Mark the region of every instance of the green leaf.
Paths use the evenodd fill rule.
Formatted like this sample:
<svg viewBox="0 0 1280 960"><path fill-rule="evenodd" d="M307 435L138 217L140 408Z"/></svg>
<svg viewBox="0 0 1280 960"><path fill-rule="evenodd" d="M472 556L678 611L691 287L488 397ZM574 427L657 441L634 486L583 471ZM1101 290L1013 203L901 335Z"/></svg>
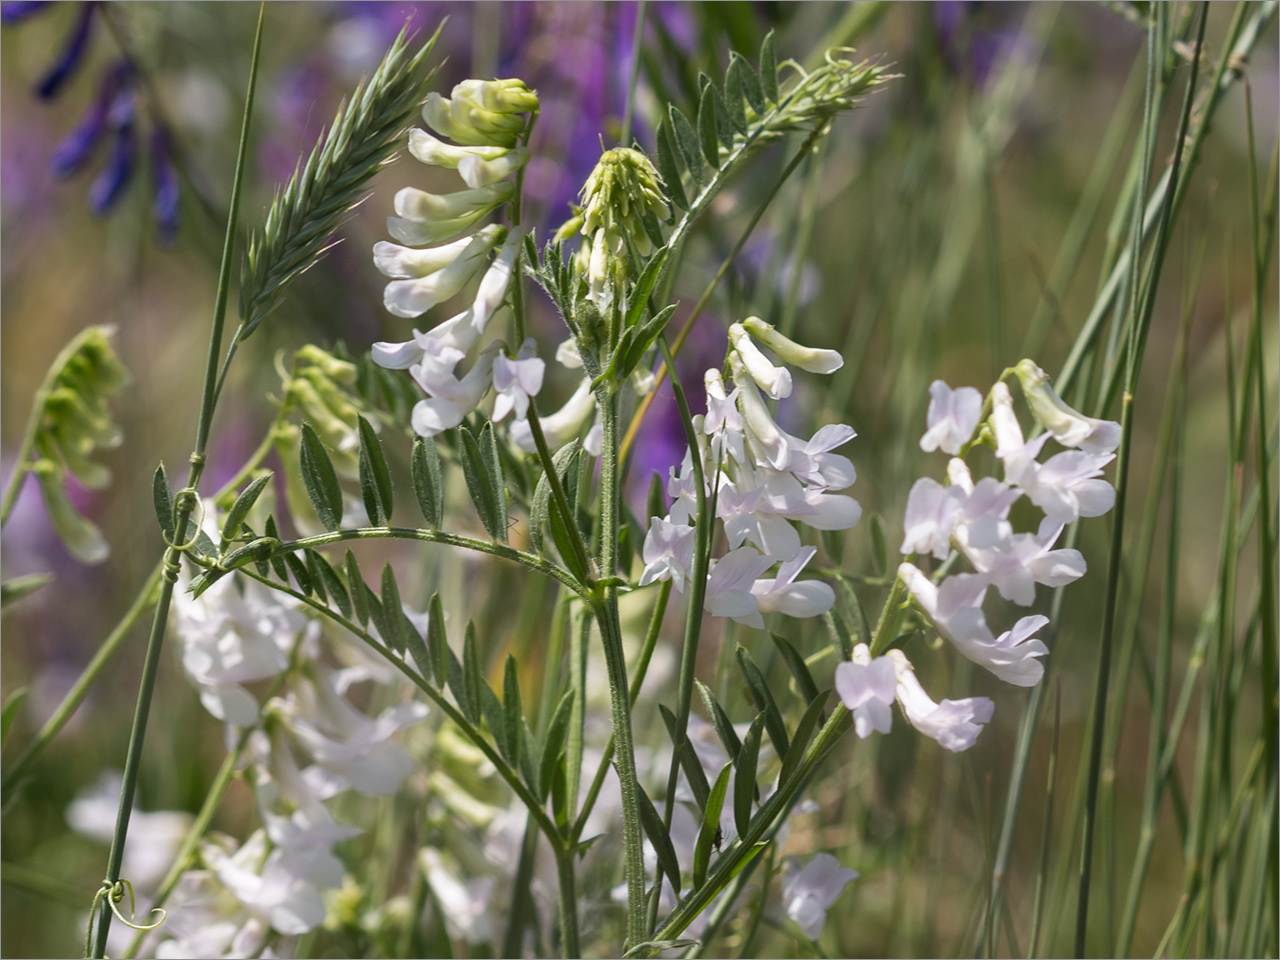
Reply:
<svg viewBox="0 0 1280 960"><path fill-rule="evenodd" d="M768 687L764 677L747 649L738 644L736 654L753 702L757 709L764 711L766 729L778 756L785 756L788 746L788 738L785 724L780 711Z"/></svg>
<svg viewBox="0 0 1280 960"><path fill-rule="evenodd" d="M451 648L446 647L445 655L448 661L448 671L447 682L456 702L469 722L475 724L479 722L479 704L477 699L475 712L471 713L471 704L467 694L467 686L465 678L465 669Z"/></svg>
<svg viewBox="0 0 1280 960"><path fill-rule="evenodd" d="M12 692L5 701L3 707L0 711L0 747L6 742L14 720L28 692L28 688L22 687Z"/></svg>
<svg viewBox="0 0 1280 960"><path fill-rule="evenodd" d="M514 764L519 765L521 742L520 729L523 716L519 685L517 665L514 657L509 654L504 665L502 704L502 711L504 723L502 730L494 732L505 740L507 748L504 752Z"/></svg>
<svg viewBox="0 0 1280 960"><path fill-rule="evenodd" d="M442 607L438 592L434 592L428 606L428 631L426 641L428 653L437 688L443 689L448 679L449 656L450 652Z"/></svg>
<svg viewBox="0 0 1280 960"><path fill-rule="evenodd" d="M542 553L544 544L542 530L549 520L548 514L551 503L551 487L545 471L537 482L530 504L529 534L531 542L537 552ZM577 493L577 482L581 451L580 441L576 439L553 454L553 466L561 480L567 498L572 506Z"/></svg>
<svg viewBox="0 0 1280 960"><path fill-rule="evenodd" d="M306 548L303 552L303 559L311 581L313 590L319 600L327 606L329 605L329 597L316 561L318 554L312 548Z"/></svg>
<svg viewBox="0 0 1280 960"><path fill-rule="evenodd" d="M661 518L667 516L668 507L666 502L664 479L656 470L652 475L647 496L646 507L646 520L651 523L653 518Z"/></svg>
<svg viewBox="0 0 1280 960"><path fill-rule="evenodd" d="M664 185L666 194L673 206L685 210L689 210L689 204L682 185L680 172L675 157L675 152L668 124L663 124L658 128L655 163Z"/></svg>
<svg viewBox="0 0 1280 960"><path fill-rule="evenodd" d="M424 679L430 684L433 680L435 668L426 643L418 630L405 615L402 627L407 651Z"/></svg>
<svg viewBox="0 0 1280 960"><path fill-rule="evenodd" d="M677 896L681 888L679 862L669 834L652 802L641 785L635 784L639 800L641 822L644 830L655 850L661 871L666 874Z"/></svg>
<svg viewBox="0 0 1280 960"><path fill-rule="evenodd" d="M358 430L360 439L359 458L359 477L364 504L372 524L390 523L393 510L393 492L389 470L382 449L380 440L369 421L362 415L357 414Z"/></svg>
<svg viewBox="0 0 1280 960"><path fill-rule="evenodd" d="M857 618L857 626L860 637L864 643L870 644L872 639L872 633L869 621L859 596L851 582L841 576L837 581L847 605L851 607ZM847 649L842 649L843 659L852 659L852 645L850 644Z"/></svg>
<svg viewBox="0 0 1280 960"><path fill-rule="evenodd" d="M345 556L345 569L347 582L349 586L353 609L356 619L363 628L368 624L370 611L367 601L368 590L358 566L356 558L352 551L348 549Z"/></svg>
<svg viewBox="0 0 1280 960"><path fill-rule="evenodd" d="M511 767L515 767L518 759L512 755L508 747L505 731L506 726L505 715L502 703L483 675L480 680L481 712L499 748L500 753Z"/></svg>
<svg viewBox="0 0 1280 960"><path fill-rule="evenodd" d="M756 775L762 734L765 722L765 715L760 712L752 722L735 763L734 808L735 825L739 836L745 836L750 826L753 806L757 792Z"/></svg>
<svg viewBox="0 0 1280 960"><path fill-rule="evenodd" d="M542 747L539 775L539 796L544 799L551 790L553 777L558 763L565 746L575 693L568 689L562 696L549 723Z"/></svg>
<svg viewBox="0 0 1280 960"><path fill-rule="evenodd" d="M778 67L775 46L774 30L770 30L763 41L760 54L760 79L763 93L769 102L777 103L779 98L778 79Z"/></svg>
<svg viewBox="0 0 1280 960"><path fill-rule="evenodd" d="M412 481L419 507L429 526L439 530L443 516L443 486L441 465L438 452L433 439L420 437L415 440L411 460Z"/></svg>
<svg viewBox="0 0 1280 960"><path fill-rule="evenodd" d="M193 599L199 598L209 587L226 575L228 571L212 568L204 571L193 578L187 588Z"/></svg>
<svg viewBox="0 0 1280 960"><path fill-rule="evenodd" d="M731 150L733 146L733 122L728 112L723 96L713 83L709 83L708 87L711 91L717 124L717 129L719 142L726 150Z"/></svg>
<svg viewBox="0 0 1280 960"><path fill-rule="evenodd" d="M844 546L845 540L844 531L830 530L822 530L819 535L824 550L831 562L832 566L838 569L843 566L844 556Z"/></svg>
<svg viewBox="0 0 1280 960"><path fill-rule="evenodd" d="M664 308L639 327L633 329L635 334L628 345L625 354L619 357L616 376L619 382L625 380L642 360L644 356L664 330L677 308L678 304L671 304Z"/></svg>
<svg viewBox="0 0 1280 960"><path fill-rule="evenodd" d="M669 108L669 117L677 148L696 186L700 189L705 181L703 167L704 163L699 146L698 136L688 118L672 104Z"/></svg>
<svg viewBox="0 0 1280 960"><path fill-rule="evenodd" d="M284 559L289 571L296 582L299 590L304 594L308 596L314 593L314 589L309 572L302 560L293 553L285 553Z"/></svg>
<svg viewBox="0 0 1280 960"><path fill-rule="evenodd" d="M812 702L818 694L818 688L803 658L787 640L774 632L771 636L794 678L801 696L807 704Z"/></svg>
<svg viewBox="0 0 1280 960"><path fill-rule="evenodd" d="M796 729L790 746L783 760L778 782L780 787L787 782L792 774L799 766L814 735L825 719L825 705L829 695L829 690L812 700Z"/></svg>
<svg viewBox="0 0 1280 960"><path fill-rule="evenodd" d="M654 940L644 941L633 946L623 954L624 958L651 956L661 951L679 949L696 946L700 946L701 941L681 938L668 940Z"/></svg>
<svg viewBox="0 0 1280 960"><path fill-rule="evenodd" d="M397 583L391 563L386 563L383 568L381 583L382 591L381 600L384 623L380 630L384 642L392 649L399 653L404 653L406 645L403 629L403 610Z"/></svg>
<svg viewBox="0 0 1280 960"><path fill-rule="evenodd" d="M308 561L314 575L323 583L324 589L333 600L344 617L348 619L352 617L353 609L350 596L341 578L325 557L318 552L308 549Z"/></svg>
<svg viewBox="0 0 1280 960"><path fill-rule="evenodd" d="M879 514L873 513L870 519L870 528L871 532L873 569L877 576L884 576L889 567L889 554L887 540L883 522Z"/></svg>
<svg viewBox="0 0 1280 960"><path fill-rule="evenodd" d="M748 129L745 107L745 95L744 82L741 75L743 61L741 57L731 54L730 64L726 74L724 86L724 105L732 129L738 133L745 135Z"/></svg>
<svg viewBox="0 0 1280 960"><path fill-rule="evenodd" d="M342 495L337 476L328 453L316 432L309 423L303 422L301 429L300 460L305 487L314 509L323 526L328 530L333 531L339 528L342 516Z"/></svg>
<svg viewBox="0 0 1280 960"><path fill-rule="evenodd" d="M697 133L702 154L713 169L718 169L720 164L719 152L720 146L720 137L714 100L715 93L714 85L708 83L703 89L697 117Z"/></svg>
<svg viewBox="0 0 1280 960"><path fill-rule="evenodd" d="M271 568L278 580L288 583L288 568L281 555L273 553L269 559ZM264 524L264 537L279 540L279 534L274 517L269 515Z"/></svg>
<svg viewBox="0 0 1280 960"><path fill-rule="evenodd" d="M485 685L481 673L477 640L474 623L469 621L466 628L464 639L463 670L463 691L466 702L465 711L468 717L474 723L480 719L482 707L481 687ZM497 736L501 728L500 726L492 731Z"/></svg>
<svg viewBox="0 0 1280 960"><path fill-rule="evenodd" d="M699 888L705 880L710 861L711 852L721 834L721 817L733 767L732 763L726 763L720 771L709 793L707 802L703 811L702 823L695 844L693 864L693 888Z"/></svg>
<svg viewBox="0 0 1280 960"><path fill-rule="evenodd" d="M517 758L520 774L529 788L537 795L539 793L540 775L539 757L536 740L526 719L521 715L519 723L519 746Z"/></svg>
<svg viewBox="0 0 1280 960"><path fill-rule="evenodd" d="M488 472L485 455L476 439L465 426L458 430L461 441L459 448L461 463L468 491L482 524L493 539L505 539L505 502L501 510L494 492L494 484Z"/></svg>
<svg viewBox="0 0 1280 960"><path fill-rule="evenodd" d="M272 480L273 474L267 472L253 480L238 496L227 513L221 534L224 543L234 540L239 532L245 519L263 491ZM157 498L157 510L161 509ZM160 496L157 489L156 496Z"/></svg>
<svg viewBox="0 0 1280 960"><path fill-rule="evenodd" d="M695 680L700 695L718 736L731 761L736 762L741 749L741 742L726 714L708 687L700 681Z"/></svg>
<svg viewBox="0 0 1280 960"><path fill-rule="evenodd" d="M637 326L640 322L648 303L648 299L656 285L668 257L668 249L664 246L653 254L647 262L630 293L624 327L629 328Z"/></svg>
<svg viewBox="0 0 1280 960"><path fill-rule="evenodd" d="M764 97L759 78L747 60L740 54L735 51L730 52L730 65L726 78L726 99L730 101L731 111L733 98L730 94L731 85L734 90L739 91L757 114L763 114L765 106Z"/></svg>
<svg viewBox="0 0 1280 960"><path fill-rule="evenodd" d="M686 735L676 751L687 781L700 811L705 808L710 788L698 757ZM677 719L666 706L660 704L659 708L669 736L674 746L677 740Z"/></svg>
<svg viewBox="0 0 1280 960"><path fill-rule="evenodd" d="M174 506L171 489L163 463L159 463L153 476L152 490L155 513L166 542L172 544L175 540L175 529Z"/></svg>
<svg viewBox="0 0 1280 960"><path fill-rule="evenodd" d="M505 543L508 538L508 510L505 475L493 425L491 422L486 422L479 435L479 446L491 487L492 498L497 507L497 513L495 538Z"/></svg>
<svg viewBox="0 0 1280 960"><path fill-rule="evenodd" d="M0 585L0 608L6 607L37 590L55 579L52 573L36 573L13 578Z"/></svg>

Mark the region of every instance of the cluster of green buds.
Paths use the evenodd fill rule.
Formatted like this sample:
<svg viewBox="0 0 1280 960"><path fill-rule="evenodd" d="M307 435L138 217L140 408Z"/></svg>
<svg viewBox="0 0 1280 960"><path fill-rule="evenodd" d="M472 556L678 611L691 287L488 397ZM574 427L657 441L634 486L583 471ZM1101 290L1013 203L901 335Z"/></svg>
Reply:
<svg viewBox="0 0 1280 960"><path fill-rule="evenodd" d="M605 151L583 187L581 213L560 229L561 236L580 230L584 239L580 255L586 261L591 300L603 309L610 286L623 280L631 271L631 254L645 258L653 252L653 239L660 237L658 221L668 219L669 209L663 195L660 177L651 161L640 151L624 147Z"/></svg>
<svg viewBox="0 0 1280 960"><path fill-rule="evenodd" d="M810 72L805 71L792 61L786 63L798 72L798 79L794 86L781 92L781 108L776 119L768 125L768 134L772 135L792 130L813 130L838 113L851 109L862 94L891 78L879 64L865 60L856 62L837 56L845 50L827 51L824 64Z"/></svg>
<svg viewBox="0 0 1280 960"><path fill-rule="evenodd" d="M357 418L363 411L354 392L357 376L356 365L312 345L307 345L296 352L292 371L283 374L282 413L298 412L302 420L310 424L326 447L336 471L344 477L354 478L358 476L359 435ZM275 445L286 475L286 489L292 513L306 532L320 532L318 521L313 521L300 463L300 426L283 420L274 431Z"/></svg>
<svg viewBox="0 0 1280 960"><path fill-rule="evenodd" d="M32 440L33 459L28 468L35 475L55 531L71 553L85 564L104 561L110 549L98 528L74 508L66 493L68 473L89 489L101 489L110 482L110 470L90 458L96 449L116 447L123 438L108 409L106 401L130 381L129 375L110 343L114 327L92 325L71 341L55 362L37 402L39 413Z"/></svg>

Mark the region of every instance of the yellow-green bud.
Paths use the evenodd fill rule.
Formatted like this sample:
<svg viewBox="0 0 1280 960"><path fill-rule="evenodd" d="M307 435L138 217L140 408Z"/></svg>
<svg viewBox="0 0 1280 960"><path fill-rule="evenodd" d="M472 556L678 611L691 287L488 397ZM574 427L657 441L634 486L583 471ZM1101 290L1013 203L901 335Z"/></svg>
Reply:
<svg viewBox="0 0 1280 960"><path fill-rule="evenodd" d="M659 219L668 217L668 208L662 194L660 177L653 165L643 153L630 148L616 148L605 152L588 178L582 190L583 212L582 234L599 243L599 230L603 229L609 252L618 257L625 253L628 238L641 256L651 253L651 245L643 225L643 217L649 212Z"/></svg>

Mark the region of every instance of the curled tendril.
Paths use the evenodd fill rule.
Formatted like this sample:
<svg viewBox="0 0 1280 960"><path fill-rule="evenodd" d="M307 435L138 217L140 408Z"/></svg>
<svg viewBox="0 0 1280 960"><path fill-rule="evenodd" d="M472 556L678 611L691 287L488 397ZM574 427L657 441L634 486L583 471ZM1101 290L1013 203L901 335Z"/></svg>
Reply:
<svg viewBox="0 0 1280 960"><path fill-rule="evenodd" d="M175 498L175 506L180 508L187 502L194 500L194 507L197 517L193 525L195 532L190 539L182 543L175 543L165 540L166 544L179 552L184 552L194 546L199 538L205 515L205 509L203 501L193 487L186 487L179 491Z"/></svg>
<svg viewBox="0 0 1280 960"><path fill-rule="evenodd" d="M145 932L157 929L166 921L167 913L163 908L157 907L152 910L152 914L159 914L159 918L153 923L145 924L136 922L136 900L133 885L129 880L123 878L113 883L107 879L103 880L92 901L89 924L86 936L84 957L91 956L94 928L100 904L105 900L114 915L123 924L134 931ZM130 902L130 913L128 917L124 916L118 906L123 900L127 891Z"/></svg>

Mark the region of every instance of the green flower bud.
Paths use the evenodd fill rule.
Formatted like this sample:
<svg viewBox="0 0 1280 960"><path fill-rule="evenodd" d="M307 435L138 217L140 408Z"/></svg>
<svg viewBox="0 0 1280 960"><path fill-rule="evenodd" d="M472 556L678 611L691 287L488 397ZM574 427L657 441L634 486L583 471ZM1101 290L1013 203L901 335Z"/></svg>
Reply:
<svg viewBox="0 0 1280 960"><path fill-rule="evenodd" d="M473 79L462 81L453 88L452 95L454 99L468 101L474 106L496 113L520 113L531 112L538 109L539 103L537 94L528 88L521 79L508 79L484 81Z"/></svg>
<svg viewBox="0 0 1280 960"><path fill-rule="evenodd" d="M346 385L355 384L357 377L357 369L354 363L337 358L332 354L314 345L307 345L297 351L295 355L299 362L309 364L320 368L326 377L338 383Z"/></svg>
<svg viewBox="0 0 1280 960"><path fill-rule="evenodd" d="M87 564L96 564L105 560L109 552L109 547L100 530L89 520L78 512L71 503L65 491L65 474L63 468L52 459L42 458L33 464L31 471L35 476L55 531L68 550L80 561Z"/></svg>
<svg viewBox="0 0 1280 960"><path fill-rule="evenodd" d="M1113 452L1119 444L1121 429L1119 423L1086 417L1066 404L1053 389L1045 372L1030 359L1022 359L1014 369L1026 399L1037 421L1064 446L1079 448L1089 453L1102 454Z"/></svg>
<svg viewBox="0 0 1280 960"><path fill-rule="evenodd" d="M661 190L661 180L654 166L644 154L631 148L617 148L604 152L582 189L583 213L582 234L598 242L601 228L610 254L621 256L626 252L628 240L642 257L651 253L651 244L643 225L644 216L651 213L660 220L666 218L669 212Z"/></svg>

